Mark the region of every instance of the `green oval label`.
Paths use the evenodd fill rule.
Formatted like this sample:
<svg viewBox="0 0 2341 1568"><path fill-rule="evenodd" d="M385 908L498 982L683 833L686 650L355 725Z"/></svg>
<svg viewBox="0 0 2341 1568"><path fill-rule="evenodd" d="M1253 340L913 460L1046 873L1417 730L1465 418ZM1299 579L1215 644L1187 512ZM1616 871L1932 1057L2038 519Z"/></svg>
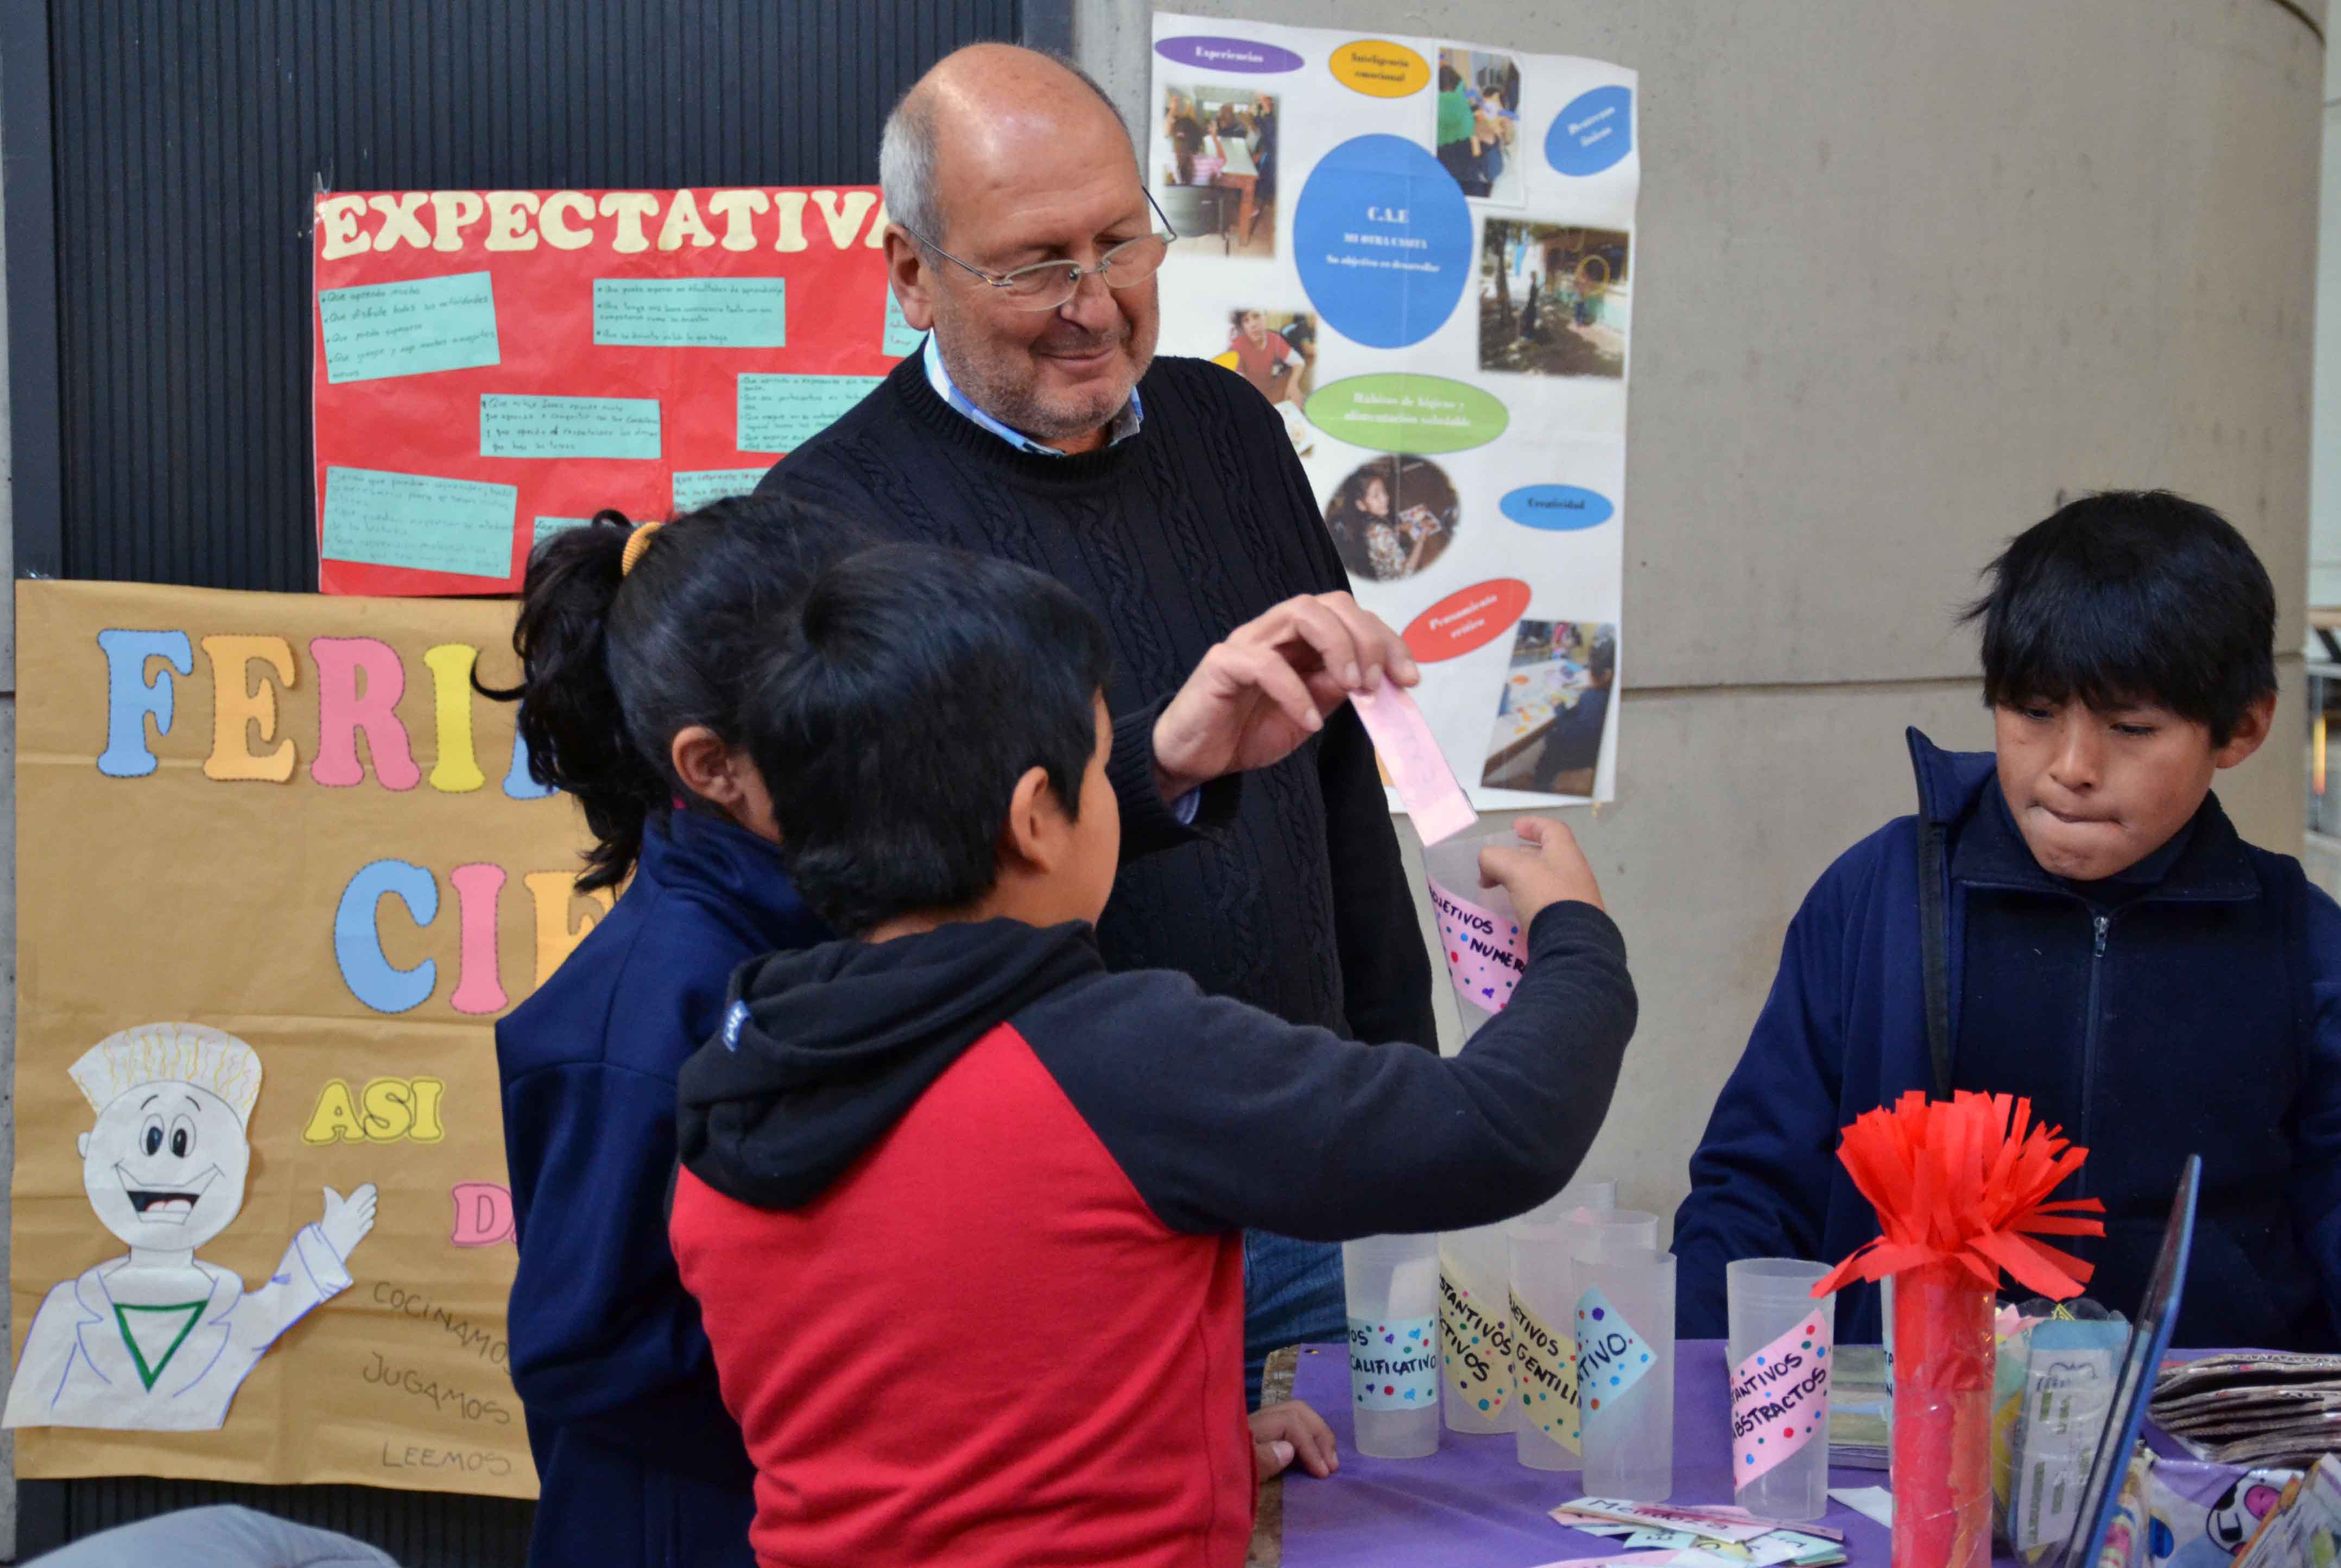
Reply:
<svg viewBox="0 0 2341 1568"><path fill-rule="evenodd" d="M1413 373L1383 373L1348 377L1316 390L1307 400L1306 417L1327 434L1359 446L1391 454L1430 454L1451 453L1483 445L1502 434L1509 425L1509 412L1501 402L1484 390L1455 380Z"/></svg>

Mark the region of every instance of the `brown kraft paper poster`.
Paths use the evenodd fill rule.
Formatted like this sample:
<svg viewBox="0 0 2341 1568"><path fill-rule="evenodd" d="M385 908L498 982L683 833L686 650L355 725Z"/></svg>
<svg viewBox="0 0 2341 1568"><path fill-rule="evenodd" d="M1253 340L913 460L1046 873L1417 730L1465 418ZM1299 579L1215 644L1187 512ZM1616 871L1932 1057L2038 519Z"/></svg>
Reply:
<svg viewBox="0 0 2341 1568"><path fill-rule="evenodd" d="M132 1473L264 1483L344 1483L530 1497L537 1488L508 1367L505 1307L514 1264L492 1025L563 959L609 904L573 890L583 827L571 803L534 787L515 751L512 708L472 693L474 666L493 684L513 677L510 603L365 600L85 583L18 584L18 1004L11 1274L15 1366L6 1411L23 1477Z"/></svg>

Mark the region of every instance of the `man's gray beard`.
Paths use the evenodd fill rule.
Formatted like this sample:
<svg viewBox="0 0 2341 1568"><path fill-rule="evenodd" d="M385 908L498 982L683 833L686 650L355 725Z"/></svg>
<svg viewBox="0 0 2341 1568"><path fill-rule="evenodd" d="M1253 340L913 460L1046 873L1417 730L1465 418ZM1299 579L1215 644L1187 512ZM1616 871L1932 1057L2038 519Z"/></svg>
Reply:
<svg viewBox="0 0 2341 1568"><path fill-rule="evenodd" d="M980 409L1013 430L1044 442L1068 440L1097 431L1111 424L1127 404L1127 393L1097 416L1052 412L1028 386L1019 388L994 382L976 366L962 368L948 347L941 322L937 323L937 342L951 379ZM1135 365L1132 384L1144 374L1146 365ZM1119 346L1127 357L1131 339L1126 335Z"/></svg>

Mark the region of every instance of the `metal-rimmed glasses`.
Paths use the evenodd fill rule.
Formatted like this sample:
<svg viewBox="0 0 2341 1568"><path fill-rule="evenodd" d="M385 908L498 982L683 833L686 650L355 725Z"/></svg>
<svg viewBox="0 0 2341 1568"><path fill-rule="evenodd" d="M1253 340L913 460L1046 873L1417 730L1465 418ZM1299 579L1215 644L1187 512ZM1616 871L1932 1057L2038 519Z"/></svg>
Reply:
<svg viewBox="0 0 2341 1568"><path fill-rule="evenodd" d="M1180 236L1150 192L1142 193L1162 225L1163 232L1143 235L1111 246L1101 255L1095 266L1085 268L1060 259L1036 263L1001 274L989 273L954 255L903 225L903 231L922 245L967 270L1001 295L1011 308L1028 311L1055 310L1074 297L1084 279L1096 275L1111 288L1131 287L1153 275L1166 257L1169 245Z"/></svg>

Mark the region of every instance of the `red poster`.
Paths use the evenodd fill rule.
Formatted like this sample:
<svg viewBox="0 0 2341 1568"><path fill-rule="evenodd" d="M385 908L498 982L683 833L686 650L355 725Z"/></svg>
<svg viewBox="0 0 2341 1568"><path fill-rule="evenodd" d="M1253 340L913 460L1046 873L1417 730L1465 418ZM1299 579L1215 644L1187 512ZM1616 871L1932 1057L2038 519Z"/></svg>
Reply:
<svg viewBox="0 0 2341 1568"><path fill-rule="evenodd" d="M333 193L315 201L314 456L323 592L382 595L490 594L516 591L534 541L613 506L636 518L661 517L752 486L766 468L852 404L918 342L892 308L880 242L887 219L873 187L640 191Z"/></svg>

